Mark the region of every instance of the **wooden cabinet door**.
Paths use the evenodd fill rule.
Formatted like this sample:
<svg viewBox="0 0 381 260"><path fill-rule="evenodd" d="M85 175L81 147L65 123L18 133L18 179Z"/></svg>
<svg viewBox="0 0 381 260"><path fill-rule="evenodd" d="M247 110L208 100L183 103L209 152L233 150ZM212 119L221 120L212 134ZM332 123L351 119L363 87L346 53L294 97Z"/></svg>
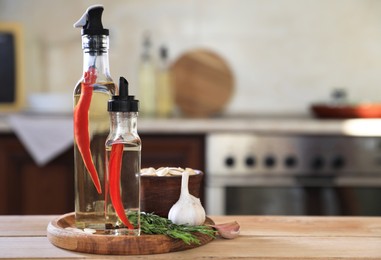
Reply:
<svg viewBox="0 0 381 260"><path fill-rule="evenodd" d="M37 166L15 135L0 135L0 214L19 214L23 215L32 214L63 214L74 210L74 183L73 148L69 150L43 167Z"/></svg>
<svg viewBox="0 0 381 260"><path fill-rule="evenodd" d="M205 164L204 159L204 135L149 135L145 134L141 135L142 143L142 168L151 167L158 168L163 166L180 167L188 167L204 171Z"/></svg>

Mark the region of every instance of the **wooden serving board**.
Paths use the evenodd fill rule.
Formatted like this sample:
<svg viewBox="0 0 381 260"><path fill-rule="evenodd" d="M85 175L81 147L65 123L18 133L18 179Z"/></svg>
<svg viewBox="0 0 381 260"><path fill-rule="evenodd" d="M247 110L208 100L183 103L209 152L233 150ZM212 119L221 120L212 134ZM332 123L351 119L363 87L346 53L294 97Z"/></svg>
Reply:
<svg viewBox="0 0 381 260"><path fill-rule="evenodd" d="M213 116L221 112L230 100L234 89L234 79L232 71L225 60L217 54L209 50L199 49L195 49L185 53L178 58L171 67L171 72L173 79L173 83L175 99L176 104L183 114L190 117L206 117Z"/></svg>
<svg viewBox="0 0 381 260"><path fill-rule="evenodd" d="M75 222L74 213L68 213L55 219L48 224L47 231L47 237L52 244L58 247L73 251L86 253L116 255L141 255L165 253L185 250L190 249L204 245L213 240L213 238L209 236L201 234L195 234L200 241L200 244L196 244L186 245L183 241L171 238L164 235L147 235L143 234L139 236L120 236L97 234L91 234L74 232L64 228L71 227L75 227ZM214 224L214 222L208 217L205 224Z"/></svg>

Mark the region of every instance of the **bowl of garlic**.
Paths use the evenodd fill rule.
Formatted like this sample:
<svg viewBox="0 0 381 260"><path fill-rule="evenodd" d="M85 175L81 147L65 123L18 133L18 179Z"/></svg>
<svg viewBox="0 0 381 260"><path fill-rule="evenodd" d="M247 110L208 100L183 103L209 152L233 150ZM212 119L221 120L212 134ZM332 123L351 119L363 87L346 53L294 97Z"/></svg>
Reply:
<svg viewBox="0 0 381 260"><path fill-rule="evenodd" d="M197 198L201 198L203 191L203 182L204 174L202 171L189 168L171 167L162 167L157 169L150 167L152 168L145 168L141 169L141 195L140 204L141 211L149 213L154 213L159 216L167 218L171 208L179 199L181 191L181 184L183 174L185 170L189 174L188 187L190 194Z"/></svg>

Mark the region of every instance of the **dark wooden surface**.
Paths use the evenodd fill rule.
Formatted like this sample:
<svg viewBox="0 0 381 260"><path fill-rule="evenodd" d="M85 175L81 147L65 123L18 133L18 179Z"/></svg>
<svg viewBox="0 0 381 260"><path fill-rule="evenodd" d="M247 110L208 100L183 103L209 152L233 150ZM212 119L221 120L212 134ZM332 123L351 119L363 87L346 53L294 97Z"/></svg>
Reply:
<svg viewBox="0 0 381 260"><path fill-rule="evenodd" d="M73 155L72 148L43 167L36 165L32 158L17 137L8 133L7 135L0 135L0 214L19 214L23 215L30 214L58 214L72 211L74 202Z"/></svg>
<svg viewBox="0 0 381 260"><path fill-rule="evenodd" d="M51 214L62 214L74 211L74 162L73 149L71 148L55 159L43 167L36 165L32 158L26 150L23 145L14 134L0 134L0 214L7 215L28 215ZM204 137L200 135L141 135L143 144L142 159L142 167L155 167L168 166L191 167L197 169L204 170Z"/></svg>

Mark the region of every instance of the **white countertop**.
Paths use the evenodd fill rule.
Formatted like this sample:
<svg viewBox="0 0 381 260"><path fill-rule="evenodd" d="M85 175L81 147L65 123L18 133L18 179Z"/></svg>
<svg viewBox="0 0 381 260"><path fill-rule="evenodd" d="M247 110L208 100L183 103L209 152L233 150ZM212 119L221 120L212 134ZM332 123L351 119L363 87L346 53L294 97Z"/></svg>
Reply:
<svg viewBox="0 0 381 260"><path fill-rule="evenodd" d="M139 118L138 123L138 131L142 134L205 134L217 132L223 132L236 133L245 132L283 134L302 134L331 135L370 136L381 136L381 119L357 119L335 120L323 120L305 116L250 116L230 117L202 118L191 118L153 119L143 118ZM13 131L8 121L8 115L2 115L0 118L0 133L12 133Z"/></svg>
<svg viewBox="0 0 381 260"><path fill-rule="evenodd" d="M246 132L269 133L284 133L291 134L295 133L318 134L342 134L341 125L342 125L341 121L323 121L305 118L270 118L259 117L245 118L236 118L230 117L228 118L189 119L182 118L172 119L153 119L155 120L143 119L139 120L138 127L140 133L146 133L152 132L153 128L155 133L195 133L199 134L219 132L226 132L239 133Z"/></svg>

